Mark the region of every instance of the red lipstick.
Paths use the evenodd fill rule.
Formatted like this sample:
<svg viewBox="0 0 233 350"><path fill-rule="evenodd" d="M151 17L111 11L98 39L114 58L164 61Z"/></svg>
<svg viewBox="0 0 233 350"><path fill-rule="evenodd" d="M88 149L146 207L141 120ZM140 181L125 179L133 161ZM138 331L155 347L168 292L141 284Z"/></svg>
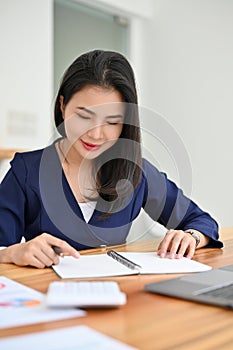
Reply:
<svg viewBox="0 0 233 350"><path fill-rule="evenodd" d="M93 144L85 142L82 140L81 139L82 144L86 150L91 151L93 151L98 150L101 146L102 145Z"/></svg>

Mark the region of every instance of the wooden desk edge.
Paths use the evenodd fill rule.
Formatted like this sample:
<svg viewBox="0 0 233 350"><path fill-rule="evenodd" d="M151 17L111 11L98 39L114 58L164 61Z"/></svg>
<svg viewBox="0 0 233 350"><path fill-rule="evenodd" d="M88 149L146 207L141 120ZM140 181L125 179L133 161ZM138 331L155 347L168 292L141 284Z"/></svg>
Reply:
<svg viewBox="0 0 233 350"><path fill-rule="evenodd" d="M13 158L16 152L24 152L24 150L22 149L6 149L0 148L0 160L2 160L9 159L9 160Z"/></svg>

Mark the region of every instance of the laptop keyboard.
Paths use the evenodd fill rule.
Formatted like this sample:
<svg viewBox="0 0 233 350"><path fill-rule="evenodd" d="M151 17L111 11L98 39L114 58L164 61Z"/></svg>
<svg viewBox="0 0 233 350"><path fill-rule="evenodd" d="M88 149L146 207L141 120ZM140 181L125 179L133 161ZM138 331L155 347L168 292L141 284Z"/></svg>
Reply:
<svg viewBox="0 0 233 350"><path fill-rule="evenodd" d="M213 297L218 298L222 298L226 299L233 300L233 284L232 284L212 290L198 294L200 295L204 295Z"/></svg>

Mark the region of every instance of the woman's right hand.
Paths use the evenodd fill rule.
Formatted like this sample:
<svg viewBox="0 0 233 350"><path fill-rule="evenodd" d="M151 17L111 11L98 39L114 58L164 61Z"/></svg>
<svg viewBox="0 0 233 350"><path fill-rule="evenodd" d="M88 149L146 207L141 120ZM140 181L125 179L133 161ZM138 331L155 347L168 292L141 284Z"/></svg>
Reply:
<svg viewBox="0 0 233 350"><path fill-rule="evenodd" d="M40 268L48 267L54 264L59 264L59 256L57 255L52 247L55 246L61 249L62 255L69 255L79 259L80 255L77 250L72 247L66 242L47 233L44 233L27 242L23 243L16 244L8 247L0 251L0 262L5 263L13 263L20 266L26 266L28 265Z"/></svg>

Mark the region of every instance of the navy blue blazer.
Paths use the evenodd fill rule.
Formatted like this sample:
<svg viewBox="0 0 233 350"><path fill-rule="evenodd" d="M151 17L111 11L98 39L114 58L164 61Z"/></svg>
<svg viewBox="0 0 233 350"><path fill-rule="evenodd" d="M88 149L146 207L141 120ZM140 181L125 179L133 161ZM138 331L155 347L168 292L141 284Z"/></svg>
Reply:
<svg viewBox="0 0 233 350"><path fill-rule="evenodd" d="M17 153L11 163L11 167L0 185L0 246L8 246L20 242L23 236L28 241L44 232L49 233L66 241L78 250L101 245L113 245L125 243L132 222L138 215L142 207L148 213L150 217L168 228L187 230L191 228L198 230L210 238L209 247L222 247L223 243L218 240L218 226L214 219L207 213L203 211L192 201L184 195L182 191L172 181L168 180L166 174L160 172L147 160L143 160L143 174L139 184L132 193L116 212L105 218L101 217L108 204L99 199L90 221L86 223L79 206L70 188L63 171L54 144L43 149L22 153Z"/></svg>

